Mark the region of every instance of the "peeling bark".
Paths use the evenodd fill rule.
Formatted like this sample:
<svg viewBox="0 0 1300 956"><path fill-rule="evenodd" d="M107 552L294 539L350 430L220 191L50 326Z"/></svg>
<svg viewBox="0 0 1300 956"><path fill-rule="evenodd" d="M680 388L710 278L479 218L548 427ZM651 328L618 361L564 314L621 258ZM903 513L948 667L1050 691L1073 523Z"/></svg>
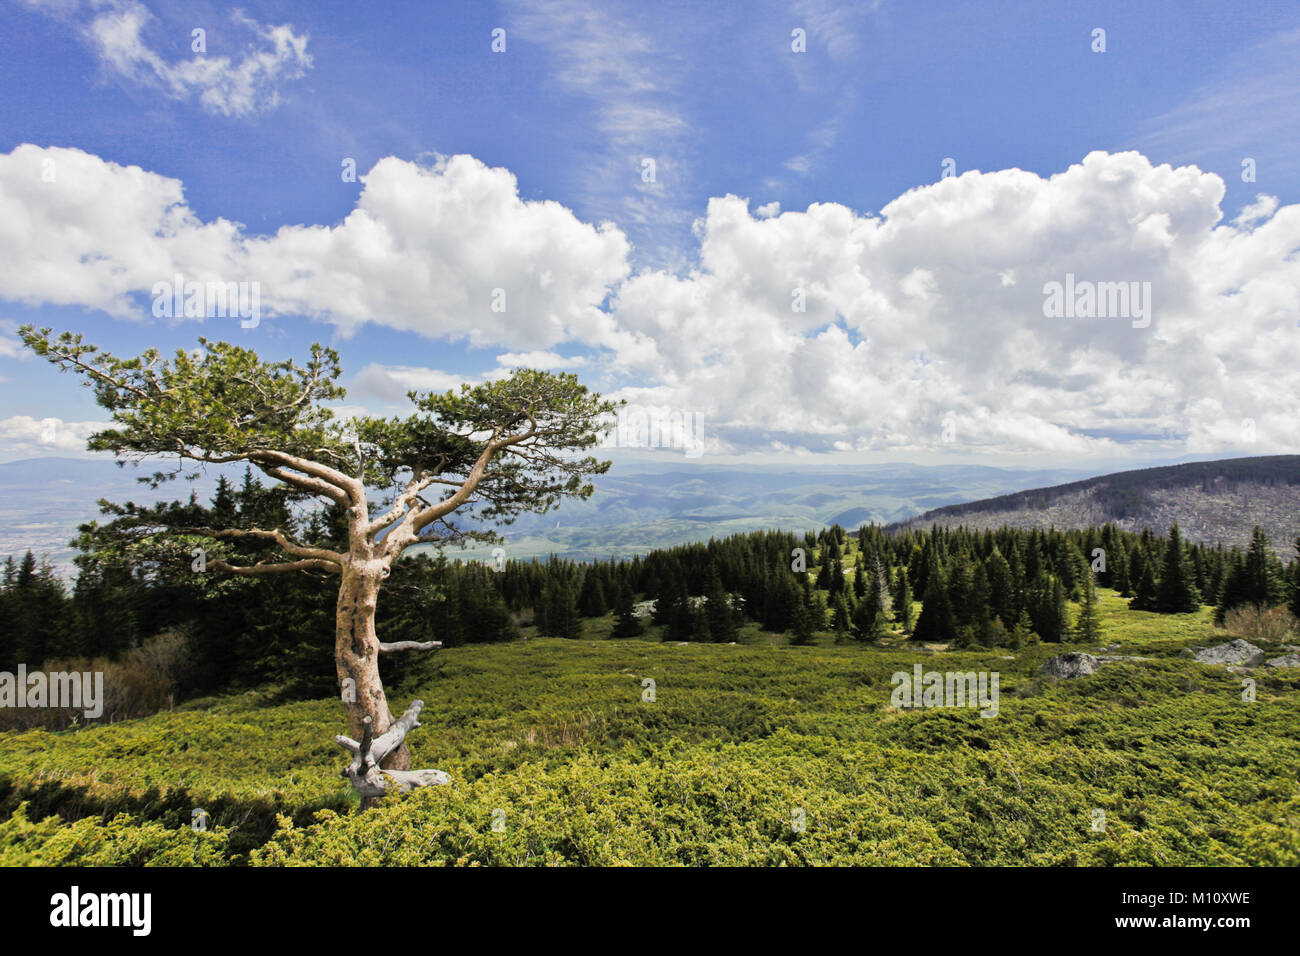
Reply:
<svg viewBox="0 0 1300 956"><path fill-rule="evenodd" d="M335 736L335 741L344 749L353 754L354 759L342 772L362 798L362 810L372 805L394 785L401 793L417 787L449 784L451 779L445 772L431 769L412 771L408 769L386 769L381 765L396 750L405 749L404 740L408 733L419 725L417 718L424 701L414 700L399 720L394 721L384 733L375 738L373 722L369 716L363 718L360 742L342 735Z"/></svg>
<svg viewBox="0 0 1300 956"><path fill-rule="evenodd" d="M387 563L380 559L360 560L348 560L342 573L336 611L336 668L341 687L345 679L353 680L354 700L343 700L350 730L363 744L344 736L334 738L349 751L366 755L343 772L362 798L361 810L373 807L392 782L403 792L413 787L449 783L446 773L434 770L410 771L410 753L404 742L406 735L419 724L416 719L423 701L415 701L398 721L393 719L381 681L378 667L380 652L415 647L422 649L441 646L441 642L399 642L386 646L379 641L375 629L375 614L380 587L387 572Z"/></svg>

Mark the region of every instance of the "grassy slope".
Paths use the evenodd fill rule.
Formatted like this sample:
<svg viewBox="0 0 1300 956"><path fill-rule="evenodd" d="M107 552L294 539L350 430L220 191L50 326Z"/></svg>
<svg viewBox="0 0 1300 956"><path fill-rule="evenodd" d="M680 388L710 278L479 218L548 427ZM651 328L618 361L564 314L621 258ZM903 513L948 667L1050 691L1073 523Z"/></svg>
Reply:
<svg viewBox="0 0 1300 956"><path fill-rule="evenodd" d="M1104 592L1104 642L1152 660L1109 664L1087 679L1055 683L1037 676L1041 659L1069 647L931 653L904 646L785 648L750 626L737 646L659 644L650 641L544 640L454 649L428 656L392 693L396 708L419 695L428 705L412 743L414 766L447 770L454 786L391 799L377 811L354 817L333 734L341 728L341 709L333 700L268 706L254 694L208 702L143 720L60 735L37 731L0 737L1 863L213 863L301 863L429 864L454 863L1266 864L1300 864L1300 671L1257 670L1257 702L1242 702L1241 677L1179 657L1182 648L1223 640L1202 614L1172 617L1128 611L1116 594ZM1000 671L1001 715L985 721L973 711L890 709L890 675L918 661L928 669ZM208 810L214 830L199 835L188 829L192 808ZM645 676L657 682L655 703L640 700ZM1097 808L1106 811L1106 832L1091 829ZM587 628L593 639L608 633L609 619ZM506 829L492 831L494 810Z"/></svg>

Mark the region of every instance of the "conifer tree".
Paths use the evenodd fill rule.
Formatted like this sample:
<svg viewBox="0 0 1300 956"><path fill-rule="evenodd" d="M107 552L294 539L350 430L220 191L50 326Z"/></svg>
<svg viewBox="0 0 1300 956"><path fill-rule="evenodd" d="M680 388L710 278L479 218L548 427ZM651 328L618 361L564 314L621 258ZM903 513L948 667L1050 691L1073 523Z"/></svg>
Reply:
<svg viewBox="0 0 1300 956"><path fill-rule="evenodd" d="M1297 556L1290 565L1288 579L1289 587L1288 606L1294 617L1300 621L1300 536L1295 541Z"/></svg>
<svg viewBox="0 0 1300 956"><path fill-rule="evenodd" d="M901 627L904 635L910 635L912 631L913 619L913 597L908 577L905 568L899 567L897 574L897 582L894 606L894 619Z"/></svg>
<svg viewBox="0 0 1300 956"><path fill-rule="evenodd" d="M644 632L644 626L640 619L635 615L634 596L629 586L623 584L618 588L615 606L615 624L610 636L614 638L629 638L641 636Z"/></svg>
<svg viewBox="0 0 1300 956"><path fill-rule="evenodd" d="M174 470L154 473L159 482L213 464L244 462L277 481L278 505L252 517L252 527L195 525L190 510L127 505L117 513L138 530L139 551L152 550L157 561L176 562L197 546L212 554L205 571L248 578L308 572L337 576L332 654L338 682L354 691L341 698L351 736L334 738L354 758L345 773L368 809L395 783L402 789L447 781L441 772L411 771L405 739L424 704L413 700L400 718L392 715L379 673L380 656L415 649L400 642L381 642L375 628L379 594L402 552L413 545L494 539L490 526L528 511L546 511L566 498L587 498L594 490L588 479L610 465L578 454L597 445L617 405L589 393L574 376L520 368L500 379L444 393L408 393L414 407L406 417L336 419L330 404L345 397L337 351L314 344L308 362L266 361L245 347L200 339L198 355L180 349L169 359L153 347L136 356L117 357L75 335L27 326L18 331L25 346L59 368L80 375L111 418L110 426L89 436L87 450L113 453L119 461L158 458L172 461ZM315 547L296 539L286 502L290 495L332 501L346 509L349 536L341 549ZM253 543L275 553L250 564L237 561L241 545ZM479 529L457 525L468 513L487 524Z"/></svg>
<svg viewBox="0 0 1300 956"><path fill-rule="evenodd" d="M671 616L674 604L683 590L678 582L665 576L658 579L655 595L655 604L652 614L652 623L658 626L667 626Z"/></svg>
<svg viewBox="0 0 1300 956"><path fill-rule="evenodd" d="M1280 601L1282 596L1274 566L1275 560L1267 536L1259 526L1254 526L1252 533L1252 540L1246 554L1245 565L1245 602L1267 608L1273 606Z"/></svg>
<svg viewBox="0 0 1300 956"><path fill-rule="evenodd" d="M710 640L717 643L730 643L736 639L737 624L730 603L730 596L723 587L720 576L715 565L711 570L704 608Z"/></svg>
<svg viewBox="0 0 1300 956"><path fill-rule="evenodd" d="M1170 539L1166 546L1162 572L1156 595L1155 610L1164 613L1187 613L1199 610L1200 604L1186 556L1178 527L1175 522L1170 528Z"/></svg>
<svg viewBox="0 0 1300 956"><path fill-rule="evenodd" d="M1043 641L1057 643L1063 640L1068 630L1068 614L1064 587L1059 579L1049 574L1044 567L1039 573L1027 596L1027 607L1034 631L1040 636Z"/></svg>
<svg viewBox="0 0 1300 956"><path fill-rule="evenodd" d="M539 625L539 633L545 636L576 639L582 636L583 625L578 610L573 588L569 580L561 578L547 585L542 594L542 605L545 609L544 619Z"/></svg>
<svg viewBox="0 0 1300 956"><path fill-rule="evenodd" d="M1100 619L1097 590L1090 573L1081 583L1081 595L1080 610L1074 628L1074 639L1081 643L1094 643L1100 640Z"/></svg>
<svg viewBox="0 0 1300 956"><path fill-rule="evenodd" d="M844 640L852 633L853 626L852 615L845 594L838 594L832 604L831 626L836 636L837 641Z"/></svg>
<svg viewBox="0 0 1300 956"><path fill-rule="evenodd" d="M795 591L791 617L791 643L797 645L810 645L815 643L815 630L819 629L819 625L824 626L824 612L816 601L809 579L805 575L802 588Z"/></svg>
<svg viewBox="0 0 1300 956"><path fill-rule="evenodd" d="M578 607L583 617L601 617L608 613L608 602L600 578L593 566L584 576L582 585L578 600Z"/></svg>
<svg viewBox="0 0 1300 956"><path fill-rule="evenodd" d="M1036 635L1034 634L1032 622L1027 610L1021 609L1016 621L1009 634L1009 646L1015 650L1036 642Z"/></svg>
<svg viewBox="0 0 1300 956"><path fill-rule="evenodd" d="M1158 591L1151 560L1147 559L1144 552L1140 549L1135 552L1135 564L1141 567L1141 576L1134 590L1134 597L1129 603L1130 609L1138 610L1153 611L1157 609Z"/></svg>
<svg viewBox="0 0 1300 956"><path fill-rule="evenodd" d="M697 637L697 622L695 610L684 588L677 593L673 599L668 617L667 626L664 639L669 641L684 642L694 641Z"/></svg>
<svg viewBox="0 0 1300 956"><path fill-rule="evenodd" d="M922 603L922 609L911 637L915 641L938 642L954 642L957 636L955 619L942 572L932 551L929 560L929 567L925 573L926 585Z"/></svg>

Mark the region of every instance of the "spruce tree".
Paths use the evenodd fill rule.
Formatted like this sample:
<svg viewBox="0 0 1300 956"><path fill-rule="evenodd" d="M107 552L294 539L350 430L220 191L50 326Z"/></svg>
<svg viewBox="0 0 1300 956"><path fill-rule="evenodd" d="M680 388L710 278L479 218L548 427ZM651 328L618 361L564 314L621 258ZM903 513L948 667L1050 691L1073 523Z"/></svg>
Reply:
<svg viewBox="0 0 1300 956"><path fill-rule="evenodd" d="M876 640L886 635L888 626L887 619L880 607L877 590L869 588L867 594L852 612L852 632L859 641L868 642Z"/></svg>
<svg viewBox="0 0 1300 956"><path fill-rule="evenodd" d="M1281 600L1281 590L1274 569L1274 557L1267 537L1260 526L1254 526L1251 543L1246 554L1245 565L1245 581L1244 602L1266 608L1273 606Z"/></svg>
<svg viewBox="0 0 1300 956"><path fill-rule="evenodd" d="M926 585L922 603L922 609L911 637L914 641L937 642L954 642L957 636L955 619L943 576L932 550L929 562L930 566L925 573Z"/></svg>
<svg viewBox="0 0 1300 956"><path fill-rule="evenodd" d="M1033 631L1033 625L1027 610L1022 609L1019 614L1015 623L1010 632L1008 640L1009 646L1013 649L1019 649L1035 642L1036 636Z"/></svg>
<svg viewBox="0 0 1300 956"><path fill-rule="evenodd" d="M615 624L610 636L614 638L629 638L641 636L644 632L644 626L640 619L635 615L634 596L630 587L624 584L618 588L615 606Z"/></svg>
<svg viewBox="0 0 1300 956"><path fill-rule="evenodd" d="M568 579L561 578L550 583L543 591L542 604L545 608L544 622L539 625L539 632L544 636L576 639L582 637L583 623L579 615L574 590Z"/></svg>
<svg viewBox="0 0 1300 956"><path fill-rule="evenodd" d="M791 643L797 645L810 645L815 643L814 631L818 629L818 619L819 613L824 619L824 614L815 600L809 580L805 575L803 589L795 591L795 598L791 618Z"/></svg>
<svg viewBox="0 0 1300 956"><path fill-rule="evenodd" d="M683 588L673 599L668 617L667 628L664 639L670 641L687 642L697 639L697 623L694 609L686 592Z"/></svg>
<svg viewBox="0 0 1300 956"><path fill-rule="evenodd" d="M985 564L988 587L988 599L990 610L1002 623L1008 629L1013 627L1018 616L1018 611L1010 565L1000 551L995 548Z"/></svg>
<svg viewBox="0 0 1300 956"><path fill-rule="evenodd" d="M853 626L852 615L845 594L838 594L832 604L831 626L836 636L837 641L843 640L851 634Z"/></svg>
<svg viewBox="0 0 1300 956"><path fill-rule="evenodd" d="M1290 564L1288 580L1289 585L1288 606L1294 617L1300 621L1300 536L1295 541L1297 556Z"/></svg>
<svg viewBox="0 0 1300 956"><path fill-rule="evenodd" d="M737 624L730 604L730 596L723 587L718 571L715 566L711 571L704 609L710 640L717 643L730 643L736 639Z"/></svg>
<svg viewBox="0 0 1300 956"><path fill-rule="evenodd" d="M901 627L904 635L910 635L912 631L913 617L913 597L908 577L906 572L906 568L900 567L897 573L897 582L894 605L894 619Z"/></svg>
<svg viewBox="0 0 1300 956"><path fill-rule="evenodd" d="M678 582L670 577L664 576L657 581L657 589L655 593L655 604L652 614L652 623L658 626L668 626L674 603L682 591L682 589Z"/></svg>
<svg viewBox="0 0 1300 956"><path fill-rule="evenodd" d="M608 613L609 608L604 590L594 566L585 573L578 601L578 607L583 617L601 617Z"/></svg>
<svg viewBox="0 0 1300 956"><path fill-rule="evenodd" d="M1045 567L1040 566L1040 571L1027 595L1027 607L1033 628L1043 641L1057 643L1064 639L1068 631L1068 614L1064 587L1059 579L1048 573Z"/></svg>
<svg viewBox="0 0 1300 956"><path fill-rule="evenodd" d="M1081 582L1081 595L1080 610L1074 628L1074 635L1076 642L1092 644L1100 640L1100 620L1097 591L1090 572Z"/></svg>
<svg viewBox="0 0 1300 956"><path fill-rule="evenodd" d="M1141 563L1141 576L1134 590L1134 598L1128 603L1131 610L1157 611L1158 595L1158 590L1151 561L1140 550L1135 553L1142 557Z"/></svg>
<svg viewBox="0 0 1300 956"><path fill-rule="evenodd" d="M1199 610L1200 604L1187 560L1178 526L1175 522L1170 528L1170 538L1166 548L1161 576L1156 595L1155 610L1164 613L1187 613Z"/></svg>

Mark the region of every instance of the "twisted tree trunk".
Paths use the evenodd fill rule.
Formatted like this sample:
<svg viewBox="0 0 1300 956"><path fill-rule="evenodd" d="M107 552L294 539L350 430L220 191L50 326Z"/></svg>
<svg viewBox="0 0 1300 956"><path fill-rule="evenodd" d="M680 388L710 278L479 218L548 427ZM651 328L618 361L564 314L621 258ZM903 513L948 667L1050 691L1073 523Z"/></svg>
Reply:
<svg viewBox="0 0 1300 956"><path fill-rule="evenodd" d="M394 645L382 645L376 634L375 621L378 593L389 568L381 558L352 559L343 566L336 609L336 667L350 731L356 739L340 736L334 739L357 758L345 772L360 796L362 810L375 806L392 781L403 792L411 787L449 783L447 775L437 770L410 771L410 754L403 740L417 724L416 717L424 703L415 701L400 720L393 720L379 674L379 658L381 651L438 647L440 642L400 642Z"/></svg>

